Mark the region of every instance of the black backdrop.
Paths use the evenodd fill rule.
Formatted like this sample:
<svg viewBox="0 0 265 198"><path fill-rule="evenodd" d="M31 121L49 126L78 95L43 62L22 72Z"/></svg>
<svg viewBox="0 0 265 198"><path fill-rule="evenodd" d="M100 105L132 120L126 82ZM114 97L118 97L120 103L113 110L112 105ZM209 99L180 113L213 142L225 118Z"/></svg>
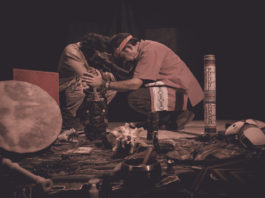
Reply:
<svg viewBox="0 0 265 198"><path fill-rule="evenodd" d="M7 80L12 79L12 67L48 71L56 71L59 55L67 43L74 41L87 32L94 32L109 35L119 32L130 32L136 36L145 39L152 38L170 45L175 52L184 60L203 86L203 54L216 54L217 80L217 119L235 119L254 118L264 121L264 78L263 69L265 65L263 60L264 46L264 17L262 6L254 2L228 1L172 1L168 0L152 1L136 0L132 1L118 0L106 1L100 0L88 1L10 1L1 4L1 69L0 80ZM110 104L110 120L121 121L139 118L137 114L133 114L126 105L125 95L121 94ZM195 107L196 119L203 119L203 108L202 103Z"/></svg>

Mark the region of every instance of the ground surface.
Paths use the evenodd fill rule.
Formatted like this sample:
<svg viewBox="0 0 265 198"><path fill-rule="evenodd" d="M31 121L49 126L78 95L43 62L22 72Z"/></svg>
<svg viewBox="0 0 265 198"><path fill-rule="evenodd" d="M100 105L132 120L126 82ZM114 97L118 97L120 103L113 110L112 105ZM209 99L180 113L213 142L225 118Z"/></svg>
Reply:
<svg viewBox="0 0 265 198"><path fill-rule="evenodd" d="M111 197L142 197L146 198L151 197L170 197L170 194L174 193L180 197L231 197L239 194L236 189L230 190L231 183L236 184L234 188L245 186L259 175L259 169L254 162L255 154L241 147L241 145L222 139L216 137L210 140L200 139L201 135L204 131L204 122L196 120L189 123L183 130L175 131L159 130L158 135L161 151L155 157L161 167L161 178L152 185L138 191L135 189L125 190L123 174L116 176L114 180L109 183L111 187ZM57 141L44 151L29 155L12 157L12 160L17 162L24 168L35 174L43 177L52 179L54 183L53 189L44 195L50 197L87 197L80 192L92 178L98 178L103 182L106 175L112 175L113 171L119 169L127 156L119 157L114 157L113 152L110 148L106 148L100 141L88 141L84 135L80 135L75 141L69 142ZM217 132L224 131L226 124L235 122L230 120L217 121ZM116 122L114 123L109 123L109 130L126 124ZM145 130L140 133L140 137L144 142L146 139L146 132ZM4 176L8 177L12 185L12 180L6 172ZM251 189L247 192L251 192L255 190Z"/></svg>

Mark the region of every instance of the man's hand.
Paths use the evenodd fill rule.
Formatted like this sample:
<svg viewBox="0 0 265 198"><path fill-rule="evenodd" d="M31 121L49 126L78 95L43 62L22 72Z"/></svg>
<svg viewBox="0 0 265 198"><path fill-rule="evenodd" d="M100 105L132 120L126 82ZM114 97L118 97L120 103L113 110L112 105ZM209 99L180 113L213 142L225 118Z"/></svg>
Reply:
<svg viewBox="0 0 265 198"><path fill-rule="evenodd" d="M94 70L93 72L85 73L81 76L82 81L88 84L89 86L94 87L99 87L103 84L103 80L101 74L98 70Z"/></svg>

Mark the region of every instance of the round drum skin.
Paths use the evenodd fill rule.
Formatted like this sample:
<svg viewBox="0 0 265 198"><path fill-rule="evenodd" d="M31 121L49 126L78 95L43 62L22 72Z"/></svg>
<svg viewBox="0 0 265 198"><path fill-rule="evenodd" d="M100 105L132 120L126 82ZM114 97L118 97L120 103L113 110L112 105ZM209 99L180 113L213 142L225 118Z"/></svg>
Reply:
<svg viewBox="0 0 265 198"><path fill-rule="evenodd" d="M61 130L62 126L62 118L60 109L56 101L44 90L37 86L27 82L12 80L7 81L0 81L0 147L8 151L19 153L30 153L39 151L47 147L55 141Z"/></svg>

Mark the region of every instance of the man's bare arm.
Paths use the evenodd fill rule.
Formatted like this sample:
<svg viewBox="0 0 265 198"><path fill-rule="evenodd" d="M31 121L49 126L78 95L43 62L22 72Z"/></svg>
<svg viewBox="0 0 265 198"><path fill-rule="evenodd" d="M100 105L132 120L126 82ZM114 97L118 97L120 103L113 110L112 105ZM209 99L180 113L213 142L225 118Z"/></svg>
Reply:
<svg viewBox="0 0 265 198"><path fill-rule="evenodd" d="M142 86L143 82L141 79L137 78L132 78L132 79L120 81L111 81L109 84L109 89L111 89L119 91L123 91L136 90Z"/></svg>

